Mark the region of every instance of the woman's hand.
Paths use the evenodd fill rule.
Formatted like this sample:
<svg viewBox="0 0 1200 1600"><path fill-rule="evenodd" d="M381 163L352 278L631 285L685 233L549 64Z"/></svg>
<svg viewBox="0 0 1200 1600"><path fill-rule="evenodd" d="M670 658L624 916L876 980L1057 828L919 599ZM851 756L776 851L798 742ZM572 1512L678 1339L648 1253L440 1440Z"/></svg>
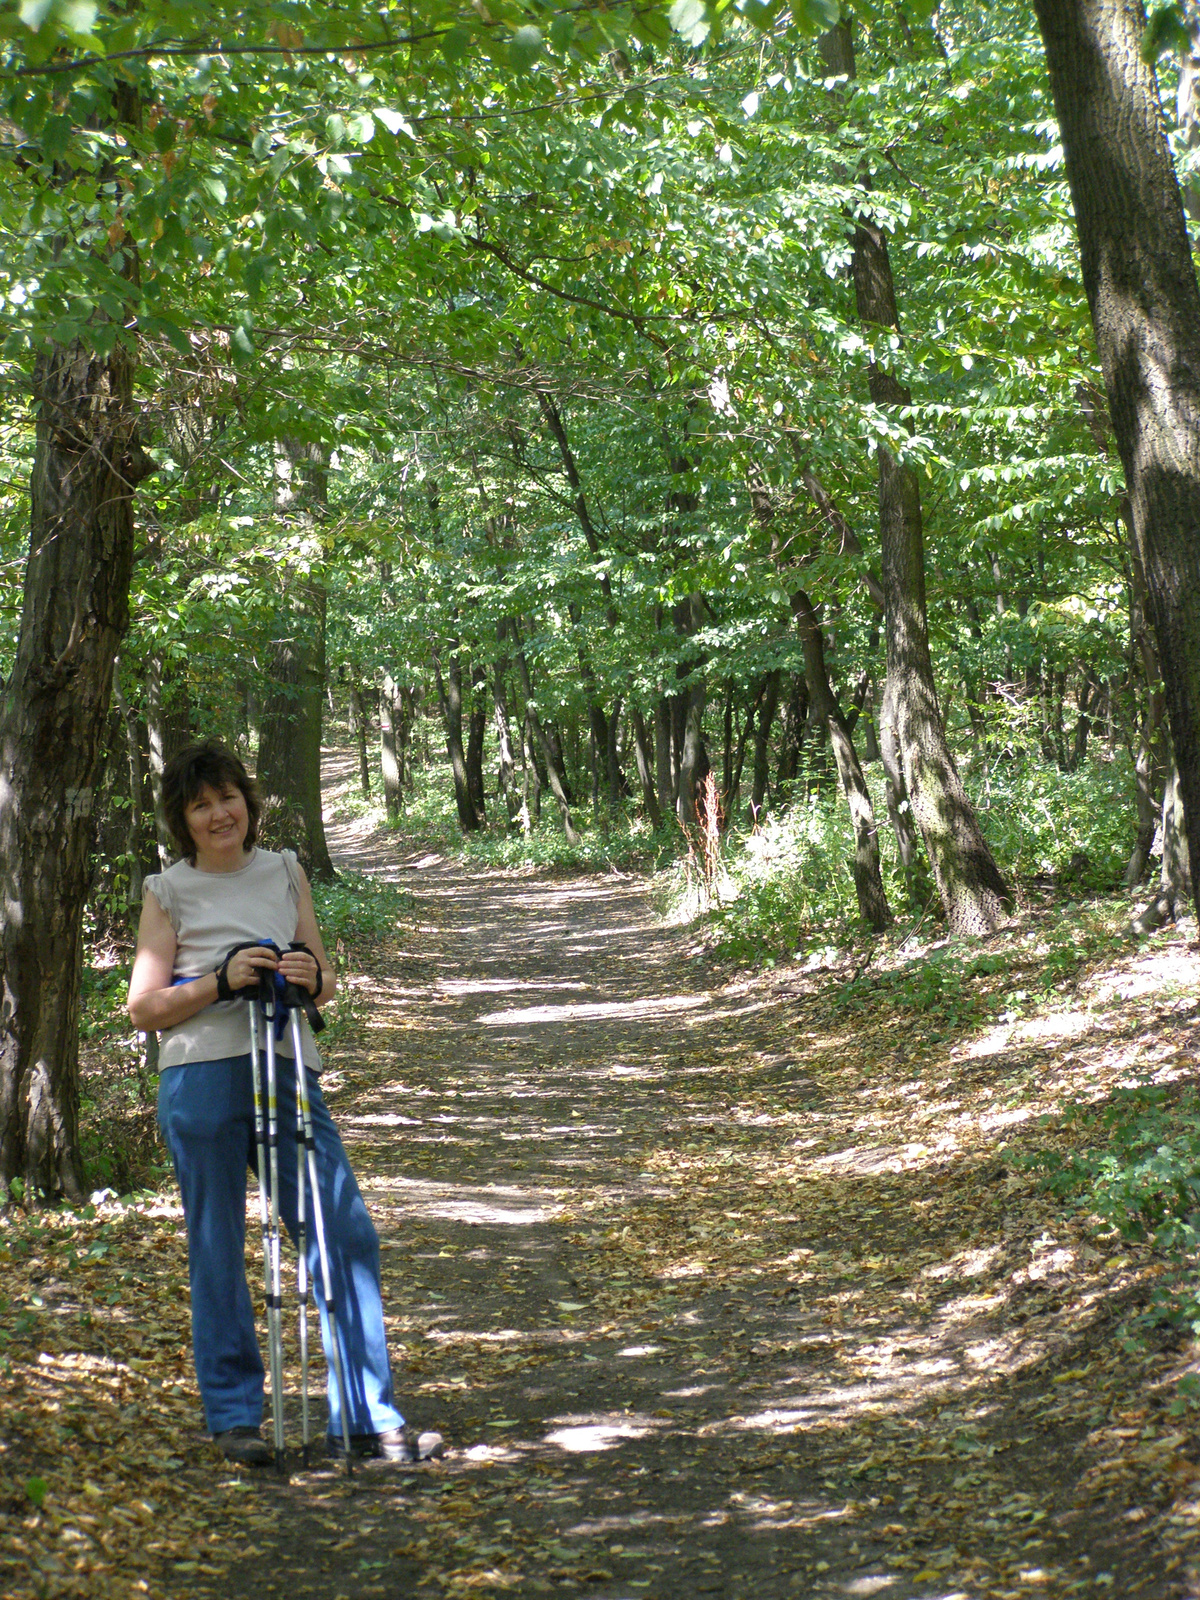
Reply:
<svg viewBox="0 0 1200 1600"><path fill-rule="evenodd" d="M314 996L319 992L321 985L321 969L317 958L308 951L289 950L284 952L278 964L278 969L287 981L305 992Z"/></svg>
<svg viewBox="0 0 1200 1600"><path fill-rule="evenodd" d="M230 956L226 970L226 977L230 990L235 994L242 990L257 987L262 970L276 970L280 968L280 963L274 951L266 946L248 946L240 949Z"/></svg>

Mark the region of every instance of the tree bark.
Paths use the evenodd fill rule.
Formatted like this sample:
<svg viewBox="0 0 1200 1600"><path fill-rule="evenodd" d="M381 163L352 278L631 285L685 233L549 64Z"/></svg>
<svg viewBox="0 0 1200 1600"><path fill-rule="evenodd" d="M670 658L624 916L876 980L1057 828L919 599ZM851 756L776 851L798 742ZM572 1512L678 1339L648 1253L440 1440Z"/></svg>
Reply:
<svg viewBox="0 0 1200 1600"><path fill-rule="evenodd" d="M368 755L368 722L362 686L356 674L351 674L348 686L348 693L351 727L359 759L360 792L364 799L370 797L370 769Z"/></svg>
<svg viewBox="0 0 1200 1600"><path fill-rule="evenodd" d="M1200 853L1200 295L1153 68L1140 57L1145 14L1139 0L1034 0L1061 134L1079 239L1082 270L1114 430L1129 495L1134 545L1146 576L1192 859Z"/></svg>
<svg viewBox="0 0 1200 1600"><path fill-rule="evenodd" d="M652 829L656 831L662 826L662 814L656 794L648 729L642 712L635 706L631 708L636 760L644 807Z"/></svg>
<svg viewBox="0 0 1200 1600"><path fill-rule="evenodd" d="M444 679L438 647L434 647L432 653L437 693L445 731L459 822L464 832L478 831L483 825L472 795L463 740L462 676L458 640L451 640L447 671Z"/></svg>
<svg viewBox="0 0 1200 1600"><path fill-rule="evenodd" d="M752 818L757 822L765 800L769 775L769 739L771 727L777 711L782 673L778 669L768 675L759 707L754 736L754 756L751 810Z"/></svg>
<svg viewBox="0 0 1200 1600"><path fill-rule="evenodd" d="M882 932L893 920L881 877L877 833L872 804L850 732L830 686L824 656L824 642L819 620L810 598L803 589L797 588L791 596L791 608L801 635L806 665L806 676L813 713L826 723L843 793L848 808L855 844L853 874L860 915L873 931Z"/></svg>
<svg viewBox="0 0 1200 1600"><path fill-rule="evenodd" d="M964 788L946 738L930 656L926 607L922 511L917 476L881 440L877 449L882 585L884 591L888 676L904 779L913 813L924 842L951 929L958 935L978 935L994 930L1005 920L1012 897L996 866ZM858 314L868 328L898 329L899 324L890 259L884 230L864 208L854 219L852 268ZM881 363L872 360L867 372L871 400L883 409L912 405L911 394ZM823 59L834 72L853 78L855 63L849 24L844 22L824 34L819 42Z"/></svg>
<svg viewBox="0 0 1200 1600"><path fill-rule="evenodd" d="M176 857L177 847L167 823L163 806L162 776L166 763L192 738L191 713L186 680L178 672L169 671L164 675L162 658L154 657L149 663L146 679L146 719L149 744L149 780L153 797L155 830L161 869L165 871Z"/></svg>
<svg viewBox="0 0 1200 1600"><path fill-rule="evenodd" d="M88 852L95 778L110 697L114 659L126 622L133 553L133 490L151 465L138 444L132 390L135 357L119 342L105 358L78 343L49 346L35 361L32 390L38 407L31 491L30 551L25 571L21 623L14 664L0 703L0 1179L23 1178L28 1194L80 1198L85 1190L78 1148L78 1036L82 914L89 878Z"/></svg>
<svg viewBox="0 0 1200 1600"><path fill-rule="evenodd" d="M331 883L335 876L324 831L321 789L321 744L326 678L326 592L314 566L307 570L293 569L282 574L283 596L276 637L271 643L269 684L260 724L257 778L263 801L262 837L272 848L293 848L310 878ZM324 447L286 438L278 445L275 463L275 513L302 527L309 527L324 514L327 496L327 461Z"/></svg>
<svg viewBox="0 0 1200 1600"><path fill-rule="evenodd" d="M484 742L488 718L486 702L487 674L482 668L477 667L472 670L471 701L468 722L468 737L466 751L467 776L473 803L482 823L486 818L483 767Z"/></svg>

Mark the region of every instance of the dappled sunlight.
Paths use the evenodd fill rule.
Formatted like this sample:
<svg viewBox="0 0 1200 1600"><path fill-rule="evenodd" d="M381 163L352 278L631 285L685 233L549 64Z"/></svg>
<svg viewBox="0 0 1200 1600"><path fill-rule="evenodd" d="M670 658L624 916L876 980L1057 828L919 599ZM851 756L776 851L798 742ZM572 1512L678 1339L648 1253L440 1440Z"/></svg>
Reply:
<svg viewBox="0 0 1200 1600"><path fill-rule="evenodd" d="M528 1024L551 1024L598 1020L626 1020L658 1017L665 1013L688 1011L707 1006L707 995L695 996L675 995L621 1002L570 1003L559 1006L547 1006L488 1013L475 1019L480 1026L522 1026Z"/></svg>

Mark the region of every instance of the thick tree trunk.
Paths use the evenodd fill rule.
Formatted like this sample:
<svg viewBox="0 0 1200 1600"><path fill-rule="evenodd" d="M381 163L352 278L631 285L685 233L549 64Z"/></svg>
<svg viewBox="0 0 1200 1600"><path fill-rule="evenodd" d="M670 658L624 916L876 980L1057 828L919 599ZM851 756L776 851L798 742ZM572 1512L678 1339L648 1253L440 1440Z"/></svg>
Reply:
<svg viewBox="0 0 1200 1600"><path fill-rule="evenodd" d="M824 656L824 643L819 620L810 598L802 588L794 590L790 603L803 643L810 700L814 715L826 722L843 793L848 808L855 844L853 873L860 914L871 929L879 933L891 924L892 918L881 876L877 832L871 799L849 730L830 686Z"/></svg>
<svg viewBox="0 0 1200 1600"><path fill-rule="evenodd" d="M133 357L121 343L105 359L76 343L49 347L35 362L36 450L31 485L31 532L16 656L0 709L0 1179L22 1178L30 1195L81 1197L85 1186L78 1153L78 1034L82 912L89 879L88 851L96 771L109 703L114 659L126 619L133 550L132 488L150 466L137 442L132 391Z"/></svg>
<svg viewBox="0 0 1200 1600"><path fill-rule="evenodd" d="M1080 245L1082 273L1130 504L1135 549L1145 571L1192 858L1200 851L1200 296L1175 171L1168 145L1155 75L1140 54L1145 12L1138 0L1035 0L1065 156Z"/></svg>
<svg viewBox="0 0 1200 1600"><path fill-rule="evenodd" d="M439 652L435 646L432 654L436 686L445 732L459 822L464 832L478 831L484 822L477 811L472 792L463 739L462 671L457 640L451 640L447 671L444 679Z"/></svg>
<svg viewBox="0 0 1200 1600"><path fill-rule="evenodd" d="M262 838L273 849L294 849L310 878L331 883L335 876L324 831L321 789L321 743L326 681L326 590L314 568L281 573L283 602L270 652L269 688L263 704L256 775L263 799ZM275 463L275 513L303 529L323 514L327 497L327 458L323 447L287 438L278 445Z"/></svg>
<svg viewBox="0 0 1200 1600"><path fill-rule="evenodd" d="M799 761L807 728L809 706L806 679L803 673L791 673L790 684L781 720L781 732L777 766L777 783L781 785L795 781L799 768Z"/></svg>
<svg viewBox="0 0 1200 1600"><path fill-rule="evenodd" d="M699 790L710 768L703 736L703 718L706 700L706 688L703 679L693 684L684 697L683 728L676 807L678 820L686 829L699 826Z"/></svg>
<svg viewBox="0 0 1200 1600"><path fill-rule="evenodd" d="M1193 894L1190 851L1186 831L1186 816L1177 767L1173 765L1166 777L1161 812L1162 857L1159 895L1133 920L1133 930L1139 934L1146 934L1182 915Z"/></svg>
<svg viewBox="0 0 1200 1600"><path fill-rule="evenodd" d="M880 752L885 774L885 794L889 817L897 843L898 856L907 885L910 899L915 905L924 905L928 893L922 867L920 839L915 826L904 774L889 687L886 683L880 717Z"/></svg>

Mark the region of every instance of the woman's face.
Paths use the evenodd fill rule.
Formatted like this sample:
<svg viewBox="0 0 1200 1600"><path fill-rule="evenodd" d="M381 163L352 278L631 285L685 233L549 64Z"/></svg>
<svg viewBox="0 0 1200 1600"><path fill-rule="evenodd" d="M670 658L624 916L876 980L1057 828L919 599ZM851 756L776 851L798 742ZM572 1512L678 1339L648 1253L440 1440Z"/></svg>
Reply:
<svg viewBox="0 0 1200 1600"><path fill-rule="evenodd" d="M184 817L196 849L197 861L215 863L238 860L243 854L249 819L245 797L237 784L228 783L218 788L205 783L195 798L185 809Z"/></svg>

